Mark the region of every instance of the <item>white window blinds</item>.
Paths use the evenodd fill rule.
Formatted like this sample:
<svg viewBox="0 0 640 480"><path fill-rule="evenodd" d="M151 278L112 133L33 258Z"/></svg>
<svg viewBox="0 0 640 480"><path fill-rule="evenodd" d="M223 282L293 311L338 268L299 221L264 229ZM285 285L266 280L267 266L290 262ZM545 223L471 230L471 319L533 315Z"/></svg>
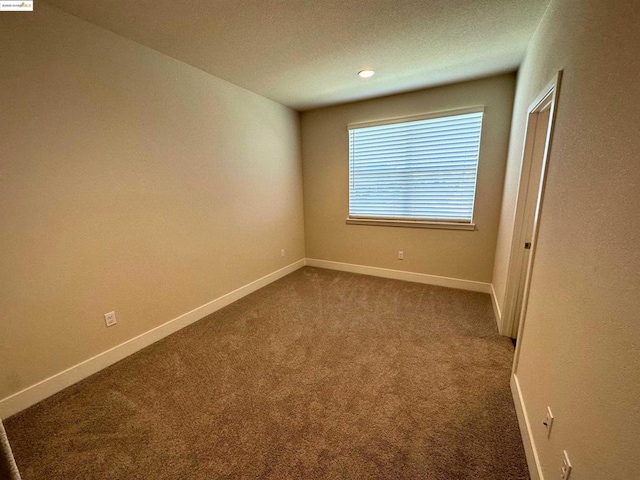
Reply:
<svg viewBox="0 0 640 480"><path fill-rule="evenodd" d="M472 222L483 112L477 110L470 113L457 114L368 126L349 126L349 171L350 175L349 202L349 218L468 223Z"/></svg>

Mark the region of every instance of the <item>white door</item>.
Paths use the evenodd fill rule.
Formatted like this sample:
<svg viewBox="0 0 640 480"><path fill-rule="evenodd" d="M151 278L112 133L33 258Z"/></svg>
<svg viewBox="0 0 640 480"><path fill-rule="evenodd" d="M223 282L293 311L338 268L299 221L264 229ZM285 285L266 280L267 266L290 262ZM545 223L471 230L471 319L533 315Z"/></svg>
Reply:
<svg viewBox="0 0 640 480"><path fill-rule="evenodd" d="M503 334L516 338L520 328L520 321L526 301L528 278L535 244L538 220L544 186L548 156L553 130L553 121L560 78L560 74L543 90L528 110L528 116L520 184L516 206L516 211L505 299L505 306L503 322Z"/></svg>

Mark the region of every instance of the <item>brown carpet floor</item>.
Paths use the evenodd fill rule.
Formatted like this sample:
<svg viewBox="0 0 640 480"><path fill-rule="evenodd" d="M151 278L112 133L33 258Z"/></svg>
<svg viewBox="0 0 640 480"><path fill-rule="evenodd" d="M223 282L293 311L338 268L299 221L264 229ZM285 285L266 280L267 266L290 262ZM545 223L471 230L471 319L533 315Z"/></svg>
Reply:
<svg viewBox="0 0 640 480"><path fill-rule="evenodd" d="M215 479L219 478L482 479L529 479L509 386L513 347L510 340L497 334L489 295L307 267L305 267L11 418L4 423L23 479Z"/></svg>

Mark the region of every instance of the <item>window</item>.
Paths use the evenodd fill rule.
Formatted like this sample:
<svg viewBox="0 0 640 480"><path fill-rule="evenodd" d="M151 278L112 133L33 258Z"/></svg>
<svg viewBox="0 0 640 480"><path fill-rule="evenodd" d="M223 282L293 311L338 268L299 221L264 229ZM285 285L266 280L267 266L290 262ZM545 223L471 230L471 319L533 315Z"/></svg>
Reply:
<svg viewBox="0 0 640 480"><path fill-rule="evenodd" d="M467 110L393 120L383 122L349 125L349 214L348 223L355 223L473 229L472 225L483 110L478 108Z"/></svg>

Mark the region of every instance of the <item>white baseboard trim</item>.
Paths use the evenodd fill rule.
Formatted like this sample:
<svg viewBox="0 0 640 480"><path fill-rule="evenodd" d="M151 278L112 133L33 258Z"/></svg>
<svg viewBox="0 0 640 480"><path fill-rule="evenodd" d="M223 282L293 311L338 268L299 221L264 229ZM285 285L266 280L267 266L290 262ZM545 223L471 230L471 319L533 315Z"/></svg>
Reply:
<svg viewBox="0 0 640 480"><path fill-rule="evenodd" d="M95 356L50 377L10 396L0 400L0 419L5 419L17 413L107 367L189 325L259 289L303 267L306 263L304 258L239 288L212 301L165 323Z"/></svg>
<svg viewBox="0 0 640 480"><path fill-rule="evenodd" d="M306 265L316 267L349 272L387 278L439 286L459 289L478 292L487 293L491 293L491 287L489 283L425 274L375 267L345 263L323 260L307 258Z"/></svg>
<svg viewBox="0 0 640 480"><path fill-rule="evenodd" d="M494 313L498 330L501 335L505 335L502 331L502 317L500 307L498 303L495 291L493 284L490 284L490 292Z"/></svg>
<svg viewBox="0 0 640 480"><path fill-rule="evenodd" d="M531 480L544 480L539 458L533 437L531 427L522 395L518 379L516 374L512 374L510 383L520 430Z"/></svg>

